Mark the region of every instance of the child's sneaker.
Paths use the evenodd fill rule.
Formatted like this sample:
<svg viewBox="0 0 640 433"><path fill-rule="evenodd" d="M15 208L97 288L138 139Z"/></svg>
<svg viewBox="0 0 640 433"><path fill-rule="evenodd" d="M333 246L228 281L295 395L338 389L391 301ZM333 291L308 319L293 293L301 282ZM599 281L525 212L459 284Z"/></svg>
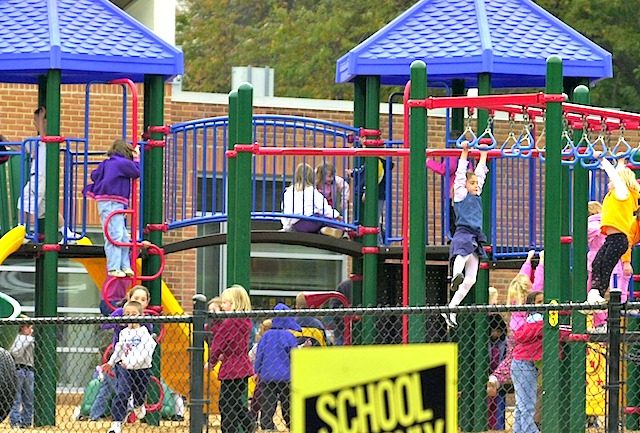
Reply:
<svg viewBox="0 0 640 433"><path fill-rule="evenodd" d="M449 314L445 313L441 313L441 316L445 319L447 326L451 328L455 328L458 326L457 321L457 314L455 313L451 313Z"/></svg>
<svg viewBox="0 0 640 433"><path fill-rule="evenodd" d="M136 408L135 407L133 412L138 420L139 420L143 419L146 415L146 409L144 405L143 405Z"/></svg>
<svg viewBox="0 0 640 433"><path fill-rule="evenodd" d="M587 303L592 304L602 304L606 303L606 299L602 297L597 289L592 289L588 291L587 299Z"/></svg>
<svg viewBox="0 0 640 433"><path fill-rule="evenodd" d="M128 277L133 277L134 275L134 271L130 268L125 268L121 271Z"/></svg>
<svg viewBox="0 0 640 433"><path fill-rule="evenodd" d="M461 273L457 273L452 278L450 290L453 292L457 291L458 288L463 281L465 276Z"/></svg>
<svg viewBox="0 0 640 433"><path fill-rule="evenodd" d="M122 433L122 423L119 421L113 421L109 430L108 429L108 433Z"/></svg>
<svg viewBox="0 0 640 433"><path fill-rule="evenodd" d="M74 232L68 228L61 227L59 232L63 235L63 241L66 236L67 242L73 242L79 240L82 236L79 234Z"/></svg>
<svg viewBox="0 0 640 433"><path fill-rule="evenodd" d="M126 277L126 273L121 270L109 270L108 272L108 276L119 278L123 278Z"/></svg>

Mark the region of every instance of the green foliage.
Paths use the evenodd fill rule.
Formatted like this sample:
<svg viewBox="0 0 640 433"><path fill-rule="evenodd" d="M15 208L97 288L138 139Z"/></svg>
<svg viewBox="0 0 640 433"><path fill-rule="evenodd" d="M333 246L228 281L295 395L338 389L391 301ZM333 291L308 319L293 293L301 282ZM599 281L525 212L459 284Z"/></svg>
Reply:
<svg viewBox="0 0 640 433"><path fill-rule="evenodd" d="M536 0L535 2L563 21L569 24L576 30L613 54L614 78L598 82L593 90L591 97L593 105L613 107L633 111L640 111L640 86L638 82L640 71L637 60L640 56L640 34L638 29L640 24L637 1L621 0Z"/></svg>
<svg viewBox="0 0 640 433"><path fill-rule="evenodd" d="M231 88L231 66L269 66L275 69L276 83L275 93L279 96L344 99L352 99L352 85L335 83L335 61L414 4L416 0L320 0L184 0L182 11L178 14L177 29L178 42L185 52L185 70L184 85L186 89L213 92L228 92ZM538 4L583 34L614 54L614 79L600 81L592 92L593 104L640 110L640 71L635 60L640 58L640 43L637 2L625 0L535 0Z"/></svg>

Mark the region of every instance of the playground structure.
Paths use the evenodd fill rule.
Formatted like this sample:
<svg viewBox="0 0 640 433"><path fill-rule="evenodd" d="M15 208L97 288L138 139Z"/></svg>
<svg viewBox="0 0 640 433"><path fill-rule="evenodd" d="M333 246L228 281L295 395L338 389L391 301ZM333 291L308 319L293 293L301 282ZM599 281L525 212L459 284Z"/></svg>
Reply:
<svg viewBox="0 0 640 433"><path fill-rule="evenodd" d="M197 240L185 240L182 246L162 245L162 232L220 220L228 223L227 281L251 287L249 273L252 220L276 220L283 215L279 209L282 193L297 162L307 161L314 167L330 161L346 177L346 169L361 166L364 158L366 195L363 206L355 196L340 225L361 240L329 240L319 235L274 232L267 237L270 241L320 246L354 254L354 305L376 305L380 299L377 287L379 262L387 257L403 258L402 304L416 306L426 304L424 256L446 260L449 178L429 179L424 169L426 157L445 158L457 155L460 150L427 148L427 110L445 107L453 109L451 131L446 133L449 145L467 139L478 146L492 147L491 178L484 192L487 233L491 240L491 261L482 263L474 303L485 303L491 262L520 257L529 249L546 247L548 269L546 301L583 300L583 230L587 197L601 197L603 186L598 175L587 181L589 171L598 168L589 151L605 145L605 131L619 131L617 150L632 151L624 132L639 128L638 115L563 103L562 73L554 63L546 94L437 98L427 98L427 80L417 64L405 100L404 123L411 117L411 128L404 128L402 139L383 140L380 129L375 77L358 81L354 127L319 120L252 114L251 89L245 85L230 95L229 118L203 119L165 127L162 116L162 76L145 77L145 103L144 128L131 127L130 140L143 148L139 214L133 205L132 232L137 234L134 249L145 236L167 252L196 246ZM55 284L57 256L66 254L80 257L99 288L106 278L100 249L82 245L57 244L55 216L59 200L57 187L47 188L47 216L44 223L44 243L40 244L38 223L28 226L33 245L21 247L19 254L38 256L42 279L38 278L36 314L40 316L55 316L55 290L49 291ZM63 212L72 229L86 233L88 206L80 194L91 168L102 155L91 153L88 139L66 140L65 152L73 156L65 162ZM484 380L486 336L472 329L483 329L485 318L478 317L460 325L471 337L460 342L461 351L477 360L474 368L460 370L461 402L474 416L461 420L465 430L481 428ZM189 334L185 325L167 324L159 364L163 379L186 396L189 384L172 379L177 377L164 356L188 365ZM54 152L47 152L48 185L58 185L58 163L59 115L55 93L61 78L51 71L45 99L51 116L45 140ZM153 305L162 304L166 314L184 314L166 284L155 278L149 281ZM383 245L379 245L378 157L385 157L385 170L395 174L387 178ZM584 350L580 342L572 347L570 380L573 386L584 379ZM55 376L55 364L47 353L56 353L50 328L42 327L43 347L37 355ZM405 320L402 337L411 342L430 340L430 334L417 321ZM41 400L36 422L43 426L52 423L51 384ZM162 253L145 258L136 276L160 274ZM559 374L551 366L543 387L552 395L559 395ZM510 175L522 178L528 195L514 194L502 180ZM559 405L545 404L544 414L551 432L559 420ZM506 113L509 124L502 139L489 127L496 126L497 113ZM371 320L363 320L359 343L371 341L375 326ZM30 141L23 141L10 167L24 167L27 157L24 150ZM515 227L503 231L499 228L526 217L526 237ZM584 331L584 319L577 315L571 318L575 333ZM513 218L504 215L524 205L534 210ZM0 244L20 248L15 236L4 235ZM569 280L569 248L573 248L573 289ZM557 328L547 326L545 340L556 341ZM25 169L12 170L12 178L24 183ZM585 392L576 392L570 405L579 407ZM575 92L575 101L588 104L584 91ZM573 234L568 227L570 205L573 209ZM543 181L543 169L550 179L562 179L562 183ZM573 189L568 188L569 171L575 176ZM542 217L549 218L562 214L562 223ZM126 119L133 116L123 115L123 131L127 131ZM573 201L564 198L571 189ZM137 139L143 130L146 139ZM163 211L156 204L165 202Z"/></svg>

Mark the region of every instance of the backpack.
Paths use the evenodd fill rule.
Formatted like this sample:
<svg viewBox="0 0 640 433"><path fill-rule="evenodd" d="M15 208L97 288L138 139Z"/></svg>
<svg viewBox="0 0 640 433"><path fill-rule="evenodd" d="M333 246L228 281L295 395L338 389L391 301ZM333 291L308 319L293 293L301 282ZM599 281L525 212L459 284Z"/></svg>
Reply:
<svg viewBox="0 0 640 433"><path fill-rule="evenodd" d="M303 327L301 331L291 331L296 338L298 345L305 343L306 339L310 339L312 343L312 346L327 346L327 343L325 335L324 330L318 328L308 327Z"/></svg>

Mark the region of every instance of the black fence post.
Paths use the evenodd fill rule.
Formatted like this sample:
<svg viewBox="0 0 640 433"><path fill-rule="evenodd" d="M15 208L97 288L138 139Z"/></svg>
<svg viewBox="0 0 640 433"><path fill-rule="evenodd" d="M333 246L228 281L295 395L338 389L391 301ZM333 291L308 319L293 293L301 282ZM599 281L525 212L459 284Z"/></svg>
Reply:
<svg viewBox="0 0 640 433"><path fill-rule="evenodd" d="M620 428L620 410L619 403L621 387L620 378L620 354L621 334L620 330L621 324L621 294L620 290L611 290L608 311L608 325L607 327L609 352L607 380L607 433L618 433Z"/></svg>
<svg viewBox="0 0 640 433"><path fill-rule="evenodd" d="M190 410L189 433L202 433L204 425L204 415L203 411L204 407L204 356L206 332L205 331L205 326L207 315L207 299L203 294L198 294L193 297L194 309L193 307L193 314L192 344L190 348L191 367L190 376Z"/></svg>

